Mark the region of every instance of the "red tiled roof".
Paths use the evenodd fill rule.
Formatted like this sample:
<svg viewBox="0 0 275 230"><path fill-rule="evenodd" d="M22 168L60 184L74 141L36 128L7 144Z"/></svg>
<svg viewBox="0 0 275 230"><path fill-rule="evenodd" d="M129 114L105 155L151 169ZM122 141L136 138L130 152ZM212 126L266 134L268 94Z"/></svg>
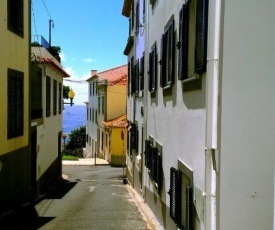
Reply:
<svg viewBox="0 0 275 230"><path fill-rule="evenodd" d="M126 128L128 124L127 117L126 115L123 115L119 117L102 123L104 124L104 125L108 127Z"/></svg>
<svg viewBox="0 0 275 230"><path fill-rule="evenodd" d="M57 71L61 73L61 75L65 75L62 77L70 77L70 75L62 68L54 62L53 58L41 57L43 58L39 57L36 57L33 61L33 62L44 63L52 65Z"/></svg>
<svg viewBox="0 0 275 230"><path fill-rule="evenodd" d="M128 78L127 75L125 75L115 81L112 82L108 84L109 86L120 85L127 85Z"/></svg>
<svg viewBox="0 0 275 230"><path fill-rule="evenodd" d="M92 79L97 76L98 76L98 81L100 81L107 80L109 84L110 83L113 82L123 77L128 75L128 65L126 64L124 65L123 65L113 68L100 72L99 72L95 75L92 76L88 79L86 80L88 81Z"/></svg>

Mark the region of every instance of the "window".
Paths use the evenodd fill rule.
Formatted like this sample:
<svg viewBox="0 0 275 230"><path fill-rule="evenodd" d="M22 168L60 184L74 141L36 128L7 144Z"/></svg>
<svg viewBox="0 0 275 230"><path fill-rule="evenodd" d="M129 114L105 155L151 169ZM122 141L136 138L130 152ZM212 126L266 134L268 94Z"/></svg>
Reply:
<svg viewBox="0 0 275 230"><path fill-rule="evenodd" d="M136 67L134 63L134 57L132 57L131 60L131 84L130 82L131 86L131 90L130 93L132 94L136 92L136 72L135 67Z"/></svg>
<svg viewBox="0 0 275 230"><path fill-rule="evenodd" d="M144 89L144 53L142 57L141 56L140 65L140 72L139 70L140 76L140 81L139 79L140 85L140 90L143 91Z"/></svg>
<svg viewBox="0 0 275 230"><path fill-rule="evenodd" d="M59 109L58 107L59 113L60 115L62 111L62 83L59 82L59 103L58 101L59 107L58 105Z"/></svg>
<svg viewBox="0 0 275 230"><path fill-rule="evenodd" d="M24 117L24 73L16 70L10 69L8 69L8 109L7 107L8 115L8 123L7 138L9 139L21 136L23 135Z"/></svg>
<svg viewBox="0 0 275 230"><path fill-rule="evenodd" d="M7 1L8 15L8 29L13 32L22 37L23 37L24 33L23 22L23 12L24 14L23 5L23 0L9 0Z"/></svg>
<svg viewBox="0 0 275 230"><path fill-rule="evenodd" d="M156 189L160 194L162 183L162 146L157 142L156 141L156 146L153 146L153 141L151 140L145 140L145 166L147 167L149 175L151 179L154 183Z"/></svg>
<svg viewBox="0 0 275 230"><path fill-rule="evenodd" d="M156 42L152 47L151 52L149 54L149 79L148 90L152 93L154 93L156 90L157 72L157 49Z"/></svg>
<svg viewBox="0 0 275 230"><path fill-rule="evenodd" d="M92 109L92 122L96 121L95 120L95 119L94 116L95 118L94 113L94 109Z"/></svg>
<svg viewBox="0 0 275 230"><path fill-rule="evenodd" d="M136 6L136 10L135 8L136 11L135 15L136 17L136 21L135 19L136 22L136 26L135 31L136 37L139 33L139 29L140 25L139 20L139 0L138 0Z"/></svg>
<svg viewBox="0 0 275 230"><path fill-rule="evenodd" d="M102 96L102 114L106 113L105 112L105 98L106 97Z"/></svg>
<svg viewBox="0 0 275 230"><path fill-rule="evenodd" d="M171 219L175 222L180 229L192 229L193 225L193 212L192 214L193 206L193 172L189 168L179 161L179 166L178 164L179 169L172 167L170 170L170 187L169 191L170 199L170 215Z"/></svg>
<svg viewBox="0 0 275 230"><path fill-rule="evenodd" d="M183 5L180 11L179 20L179 41L177 46L179 50L178 61L178 79L184 81L184 83L190 83L194 85L189 87L185 85L184 88L187 90L197 89L201 88L201 83L195 80L200 80L199 76L206 71L207 44L208 16L208 0L198 0L194 1L189 1ZM194 36L195 33L195 41L190 38Z"/></svg>
<svg viewBox="0 0 275 230"><path fill-rule="evenodd" d="M91 97L92 93L92 83L89 83L89 94Z"/></svg>
<svg viewBox="0 0 275 230"><path fill-rule="evenodd" d="M130 132L131 136L130 135L131 141L131 148L136 150L137 154L138 152L138 134L139 136L138 128L137 124L131 124L132 127Z"/></svg>
<svg viewBox="0 0 275 230"><path fill-rule="evenodd" d="M135 67L135 91L137 96L139 93L140 82L138 81L140 80L139 75L139 58L136 62Z"/></svg>
<svg viewBox="0 0 275 230"><path fill-rule="evenodd" d="M91 121L92 114L91 107L89 112L90 114L89 118L90 117L89 121L90 120Z"/></svg>
<svg viewBox="0 0 275 230"><path fill-rule="evenodd" d="M131 30L133 30L134 26L134 17L135 13L134 9L134 5L132 2L131 15ZM134 3L134 0L133 1Z"/></svg>
<svg viewBox="0 0 275 230"><path fill-rule="evenodd" d="M42 114L43 109L42 104L42 69L37 66L33 64L31 64L31 74L30 72L31 80L31 86L30 84L31 90L31 99L30 97L31 103L31 118L32 120L40 118L42 118L43 115Z"/></svg>
<svg viewBox="0 0 275 230"><path fill-rule="evenodd" d="M128 82L127 80L128 88L128 96L130 94L131 90L130 86L131 88L131 86L130 82L131 84L130 78L131 80L130 76L131 78L131 62L128 62Z"/></svg>
<svg viewBox="0 0 275 230"><path fill-rule="evenodd" d="M49 117L51 114L51 78L47 76L46 77L46 117Z"/></svg>
<svg viewBox="0 0 275 230"><path fill-rule="evenodd" d="M56 115L57 113L57 81L55 80L53 80L53 115Z"/></svg>
<svg viewBox="0 0 275 230"><path fill-rule="evenodd" d="M172 84L174 78L175 70L175 48L174 23L174 19L172 19L168 24L167 28L166 28L161 40L161 59L160 63L161 69L160 74L161 72L160 81L160 86L165 88L166 87L170 87Z"/></svg>
<svg viewBox="0 0 275 230"><path fill-rule="evenodd" d="M100 109L101 105L100 100L100 96L98 96L98 113L100 113Z"/></svg>

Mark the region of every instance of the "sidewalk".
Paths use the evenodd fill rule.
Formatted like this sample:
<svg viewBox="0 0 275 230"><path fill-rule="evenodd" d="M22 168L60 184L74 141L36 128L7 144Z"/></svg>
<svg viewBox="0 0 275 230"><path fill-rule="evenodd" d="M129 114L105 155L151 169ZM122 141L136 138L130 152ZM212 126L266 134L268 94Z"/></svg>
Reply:
<svg viewBox="0 0 275 230"><path fill-rule="evenodd" d="M72 165L81 166L98 165L109 165L109 162L103 159L99 158L81 158L78 160L62 160L62 165Z"/></svg>

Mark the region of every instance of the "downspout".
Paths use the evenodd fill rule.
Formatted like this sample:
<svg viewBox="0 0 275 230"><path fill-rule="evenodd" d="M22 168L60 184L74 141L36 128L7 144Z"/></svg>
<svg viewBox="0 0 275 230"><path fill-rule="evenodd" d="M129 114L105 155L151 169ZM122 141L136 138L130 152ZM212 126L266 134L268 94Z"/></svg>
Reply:
<svg viewBox="0 0 275 230"><path fill-rule="evenodd" d="M144 95L143 99L144 111L143 123L144 121L143 130L143 136L144 140L142 140L144 143L147 136L147 128L148 108L148 84L147 77L145 77L147 75L148 69L148 61L149 33L149 5L150 7L149 1L144 1L145 3L145 35L144 58ZM146 184L147 176L145 164L145 157L143 157L142 178L142 192L144 201L146 202Z"/></svg>
<svg viewBox="0 0 275 230"><path fill-rule="evenodd" d="M205 210L205 230L216 230L217 226L216 207L216 188L219 158L218 143L217 137L218 131L218 117L219 79L219 58L220 36L220 28L221 6L221 0L209 0L209 19L208 26L209 24L208 39L208 48L207 71L206 84L207 84L206 113L206 136L205 159L205 191L206 195Z"/></svg>

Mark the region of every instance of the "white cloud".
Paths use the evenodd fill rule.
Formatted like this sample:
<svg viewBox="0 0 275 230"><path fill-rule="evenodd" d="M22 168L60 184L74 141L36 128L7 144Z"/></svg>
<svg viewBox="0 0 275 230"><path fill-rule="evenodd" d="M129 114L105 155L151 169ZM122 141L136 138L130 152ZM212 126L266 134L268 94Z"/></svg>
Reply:
<svg viewBox="0 0 275 230"><path fill-rule="evenodd" d="M88 84L86 81L90 76L90 72L85 73L80 76L76 74L72 67L67 67L63 69L71 76L68 78L64 78L63 84L72 88L75 93L74 103L78 105L84 105L84 101L88 101L88 90L89 92Z"/></svg>
<svg viewBox="0 0 275 230"><path fill-rule="evenodd" d="M95 62L95 60L91 58L86 58L82 60L85 62L91 63Z"/></svg>
<svg viewBox="0 0 275 230"><path fill-rule="evenodd" d="M65 53L61 52L59 55L61 59L62 63L63 62L66 60Z"/></svg>

